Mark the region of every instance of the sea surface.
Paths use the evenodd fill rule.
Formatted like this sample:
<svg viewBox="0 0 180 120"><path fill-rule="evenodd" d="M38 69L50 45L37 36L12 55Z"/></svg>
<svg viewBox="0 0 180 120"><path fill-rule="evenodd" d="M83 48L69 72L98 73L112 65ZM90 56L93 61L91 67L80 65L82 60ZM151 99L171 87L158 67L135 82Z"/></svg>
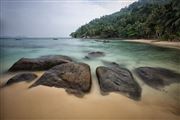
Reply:
<svg viewBox="0 0 180 120"><path fill-rule="evenodd" d="M104 43L104 40L88 39L82 39L60 38L57 41L52 38L27 38L25 39L0 39L0 83L3 83L17 73L7 73L8 69L18 60L23 57L34 58L46 55L66 55L73 58L77 61L89 64L91 68L92 80L92 86L91 91L82 98L66 93L63 88L58 88L42 86L35 87L30 89L28 88L33 82L29 83L23 82L17 83L7 87L0 88L0 119L4 120L5 119L9 120L20 119L26 120L33 119L100 119L114 119L123 120L144 119L148 120L152 119L161 120L159 119L180 120L180 84L173 84L164 88L163 91L153 89L145 84L134 74L133 75L142 88L142 95L141 100L135 101L121 94L115 93L110 93L106 95L102 95L96 77L95 71L98 66L103 66L105 62L115 62L132 71L136 68L146 66L166 68L180 73L180 50L160 47L158 47L140 43L136 43L119 40L108 40L109 42ZM85 59L85 56L90 52L94 52L96 51L100 51L105 53L106 56L92 59ZM40 77L43 73L43 71L36 71L35 73Z"/></svg>
<svg viewBox="0 0 180 120"><path fill-rule="evenodd" d="M83 62L90 64L91 67L95 67L103 64L103 61L116 62L121 65L130 69L132 69L141 66L153 66L162 67L175 70L180 72L180 50L158 47L140 43L136 43L119 40L111 40L110 39L108 43L104 43L103 40L99 41L95 39L79 39L63 38L56 40L49 38L38 38L31 39L25 38L27 39L0 39L0 63L1 69L0 73L6 72L17 60L24 57L33 58L46 55L66 55ZM98 59L89 60L83 59L88 53L94 51L100 51L106 53L105 57L98 58Z"/></svg>

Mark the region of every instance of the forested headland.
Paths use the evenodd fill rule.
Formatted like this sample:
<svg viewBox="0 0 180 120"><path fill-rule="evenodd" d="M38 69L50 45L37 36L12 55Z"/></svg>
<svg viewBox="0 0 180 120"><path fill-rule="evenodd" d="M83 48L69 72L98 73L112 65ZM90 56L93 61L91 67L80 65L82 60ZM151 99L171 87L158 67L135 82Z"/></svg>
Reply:
<svg viewBox="0 0 180 120"><path fill-rule="evenodd" d="M140 0L138 1L133 3L127 7L122 9L119 11L110 15L103 16L95 19L77 29L76 31L69 35L75 38L118 38L139 39L141 38L146 39L152 39L169 40L173 40L180 41L180 1L178 0Z"/></svg>

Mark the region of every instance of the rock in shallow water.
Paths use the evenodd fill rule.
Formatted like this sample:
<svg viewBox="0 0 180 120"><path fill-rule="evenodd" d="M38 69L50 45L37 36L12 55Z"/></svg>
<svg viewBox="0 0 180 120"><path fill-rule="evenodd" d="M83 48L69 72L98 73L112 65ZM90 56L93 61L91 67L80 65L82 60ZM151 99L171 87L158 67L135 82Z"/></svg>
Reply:
<svg viewBox="0 0 180 120"><path fill-rule="evenodd" d="M59 65L52 68L43 74L41 78L34 83L31 87L34 87L38 85L43 85L52 87L63 88L70 89L66 91L74 91L71 93L82 94L90 91L91 85L91 76L90 69L89 65L82 63L67 63L65 64Z"/></svg>
<svg viewBox="0 0 180 120"><path fill-rule="evenodd" d="M96 52L92 52L88 53L88 55L84 57L87 59L99 57L101 57L105 56L105 53L103 52L98 51Z"/></svg>
<svg viewBox="0 0 180 120"><path fill-rule="evenodd" d="M46 55L48 56L44 56L37 58L22 58L15 63L9 70L10 71L19 71L28 70L32 71L37 70L47 70L57 65L65 63L72 62L72 59L71 58L67 56L57 55Z"/></svg>
<svg viewBox="0 0 180 120"><path fill-rule="evenodd" d="M141 88L137 82L134 79L130 71L126 69L118 67L110 67L112 68L101 66L96 69L96 72L98 79L100 87L100 89L104 92L119 92L124 93L129 95L127 96L133 99L138 100L139 100L141 96Z"/></svg>
<svg viewBox="0 0 180 120"><path fill-rule="evenodd" d="M169 85L173 83L179 83L180 81L180 74L175 72L175 71L170 70L162 68L148 67L138 67L140 68L136 68L135 71L136 73L145 83L153 88L158 89L160 89L167 85Z"/></svg>
<svg viewBox="0 0 180 120"><path fill-rule="evenodd" d="M9 79L5 85L5 86L13 84L19 82L23 81L28 82L30 82L38 77L36 74L32 73L22 73L18 74L13 77Z"/></svg>

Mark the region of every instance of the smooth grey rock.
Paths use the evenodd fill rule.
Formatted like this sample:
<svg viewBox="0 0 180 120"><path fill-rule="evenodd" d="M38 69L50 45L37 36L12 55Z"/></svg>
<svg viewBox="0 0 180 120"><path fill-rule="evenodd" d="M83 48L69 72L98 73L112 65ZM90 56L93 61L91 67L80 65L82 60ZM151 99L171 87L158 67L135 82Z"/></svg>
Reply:
<svg viewBox="0 0 180 120"><path fill-rule="evenodd" d="M96 69L96 72L98 79L101 91L106 92L118 92L123 93L129 95L127 96L133 99L138 100L139 100L141 96L141 88L137 82L134 79L130 71L126 69L118 67L107 67L101 66Z"/></svg>
<svg viewBox="0 0 180 120"><path fill-rule="evenodd" d="M101 57L105 56L105 53L103 52L98 51L96 52L89 52L87 56L85 56L86 59L97 58L97 57Z"/></svg>
<svg viewBox="0 0 180 120"><path fill-rule="evenodd" d="M23 81L28 82L30 82L38 77L36 74L32 73L20 73L16 75L9 79L5 85L6 86L19 82Z"/></svg>
<svg viewBox="0 0 180 120"><path fill-rule="evenodd" d="M34 83L31 87L34 87L39 85L43 85L53 87L69 89L71 89L67 91L74 91L71 93L81 93L79 94L85 93L90 91L91 85L91 76L90 69L89 65L82 63L67 63L65 64L59 65L52 68L43 74L41 78Z"/></svg>
<svg viewBox="0 0 180 120"><path fill-rule="evenodd" d="M180 81L180 74L174 71L162 68L150 67L140 67L135 69L136 74L148 85L153 88L158 89L160 89L167 85L169 85L173 83L179 83Z"/></svg>
<svg viewBox="0 0 180 120"><path fill-rule="evenodd" d="M44 56L37 58L22 58L15 63L9 70L10 71L24 71L29 70L27 71L43 70L47 70L57 65L70 62L74 61L69 57L68 56L56 55L46 55L48 56Z"/></svg>

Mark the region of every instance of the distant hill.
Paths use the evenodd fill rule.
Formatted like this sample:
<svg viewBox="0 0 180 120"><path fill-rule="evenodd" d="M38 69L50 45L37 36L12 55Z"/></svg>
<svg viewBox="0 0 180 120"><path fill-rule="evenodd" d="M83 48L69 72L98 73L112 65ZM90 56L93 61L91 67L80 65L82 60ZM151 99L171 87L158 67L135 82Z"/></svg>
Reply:
<svg viewBox="0 0 180 120"><path fill-rule="evenodd" d="M72 37L77 38L139 38L152 39L173 40L180 40L180 1L178 0L140 0L138 1L133 3L127 7L122 9L118 12L114 13L113 14L104 16L98 19L95 19L77 29L76 31L70 34Z"/></svg>

